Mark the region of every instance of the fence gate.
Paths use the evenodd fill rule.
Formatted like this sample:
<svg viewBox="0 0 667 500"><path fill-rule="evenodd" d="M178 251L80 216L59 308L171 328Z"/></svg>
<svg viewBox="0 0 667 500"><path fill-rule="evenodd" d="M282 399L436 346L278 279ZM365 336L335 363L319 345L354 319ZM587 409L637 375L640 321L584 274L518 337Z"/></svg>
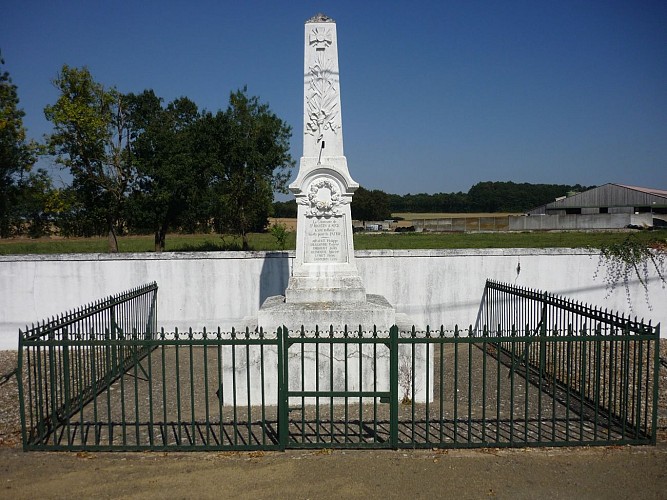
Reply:
<svg viewBox="0 0 667 500"><path fill-rule="evenodd" d="M284 386L281 392L279 409L280 413L280 427L286 448L316 447L390 448L396 446L397 370L397 328L392 328L390 336L374 331L370 332L356 331L353 338L351 332L315 331L309 335L303 329L295 334L284 328L283 346Z"/></svg>

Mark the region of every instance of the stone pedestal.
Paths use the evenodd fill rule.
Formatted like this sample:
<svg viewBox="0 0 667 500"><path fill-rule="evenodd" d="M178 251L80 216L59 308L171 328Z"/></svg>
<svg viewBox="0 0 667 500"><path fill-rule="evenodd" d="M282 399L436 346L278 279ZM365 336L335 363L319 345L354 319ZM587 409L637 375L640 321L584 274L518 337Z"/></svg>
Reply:
<svg viewBox="0 0 667 500"><path fill-rule="evenodd" d="M328 331L333 328L334 332L342 332L346 326L349 331L357 331L360 327L363 332L372 331L374 327L379 331L386 332L392 325L396 324L396 311L382 295L367 295L363 301L355 302L308 302L300 303L286 302L283 296L268 297L260 309L258 317L258 325L268 331L274 331L279 327L286 326L289 330L298 331L302 326L310 333L316 329Z"/></svg>

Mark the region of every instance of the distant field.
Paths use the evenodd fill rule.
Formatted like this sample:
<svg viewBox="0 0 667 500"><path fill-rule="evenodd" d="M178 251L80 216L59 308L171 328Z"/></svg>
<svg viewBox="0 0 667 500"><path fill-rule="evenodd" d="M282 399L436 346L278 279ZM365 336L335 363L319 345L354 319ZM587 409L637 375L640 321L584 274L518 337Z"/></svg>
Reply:
<svg viewBox="0 0 667 500"><path fill-rule="evenodd" d="M359 233L354 235L354 247L359 250L374 249L445 249L468 248L534 248L563 247L568 248L593 247L622 241L628 236L626 232L529 232L506 233ZM105 253L107 248L107 238L38 239L10 239L0 240L0 255L21 254L92 253ZM241 241L239 237L214 235L192 235L170 234L166 240L166 251L220 251L241 249ZM125 253L136 252L153 252L153 236L128 236L119 238L120 251ZM274 237L267 233L250 234L250 246L252 250L263 251L273 251L280 250ZM633 233L642 241L648 242L658 238L665 240L667 236L665 231ZM295 249L295 232L290 232L286 246L286 250Z"/></svg>
<svg viewBox="0 0 667 500"><path fill-rule="evenodd" d="M408 221L422 219L432 219L455 218L459 219L466 218L493 217L506 217L510 215L522 215L517 213L406 213L400 212L398 213L393 213L391 217L405 219L397 225L402 226L410 225ZM284 224L287 226L288 230L295 230L297 219L295 218L269 218L270 224L276 222Z"/></svg>
<svg viewBox="0 0 667 500"><path fill-rule="evenodd" d="M465 218L488 217L505 217L511 215L522 215L519 213L404 213L401 212L397 213L392 213L392 217L399 217L406 220L427 219L456 218Z"/></svg>
<svg viewBox="0 0 667 500"><path fill-rule="evenodd" d="M295 218L280 218L271 217L269 220L269 225L272 225L276 223L284 224L288 231L296 231L297 219Z"/></svg>

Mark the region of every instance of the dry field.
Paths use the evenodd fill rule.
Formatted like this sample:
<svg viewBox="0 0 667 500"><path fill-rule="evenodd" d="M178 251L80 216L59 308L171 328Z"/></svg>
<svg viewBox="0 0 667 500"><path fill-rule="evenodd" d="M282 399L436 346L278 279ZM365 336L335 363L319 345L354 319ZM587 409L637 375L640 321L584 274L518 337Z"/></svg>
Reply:
<svg viewBox="0 0 667 500"><path fill-rule="evenodd" d="M436 219L451 218L455 219L474 218L486 218L505 217L511 215L521 215L516 213L404 213L393 213L392 217L404 219L397 221L396 227L406 227L411 226L413 220L426 219ZM297 218L269 218L269 226L277 223L284 224L288 231L296 231Z"/></svg>

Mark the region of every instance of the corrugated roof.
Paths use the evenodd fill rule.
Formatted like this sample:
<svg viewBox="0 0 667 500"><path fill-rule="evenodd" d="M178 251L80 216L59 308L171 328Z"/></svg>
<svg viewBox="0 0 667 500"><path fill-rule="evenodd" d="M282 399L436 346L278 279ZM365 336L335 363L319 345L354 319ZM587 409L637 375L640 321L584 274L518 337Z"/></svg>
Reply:
<svg viewBox="0 0 667 500"><path fill-rule="evenodd" d="M578 193L564 199L558 199L547 204L543 207L537 207L527 213L547 213L551 210L558 210L570 208L619 207L640 207L651 206L657 208L667 207L667 191L649 188L630 186L612 183L608 183L583 192Z"/></svg>
<svg viewBox="0 0 667 500"><path fill-rule="evenodd" d="M621 187L638 191L648 194L651 194L656 196L667 197L667 190L660 190L656 189L633 186L618 184L614 184Z"/></svg>

